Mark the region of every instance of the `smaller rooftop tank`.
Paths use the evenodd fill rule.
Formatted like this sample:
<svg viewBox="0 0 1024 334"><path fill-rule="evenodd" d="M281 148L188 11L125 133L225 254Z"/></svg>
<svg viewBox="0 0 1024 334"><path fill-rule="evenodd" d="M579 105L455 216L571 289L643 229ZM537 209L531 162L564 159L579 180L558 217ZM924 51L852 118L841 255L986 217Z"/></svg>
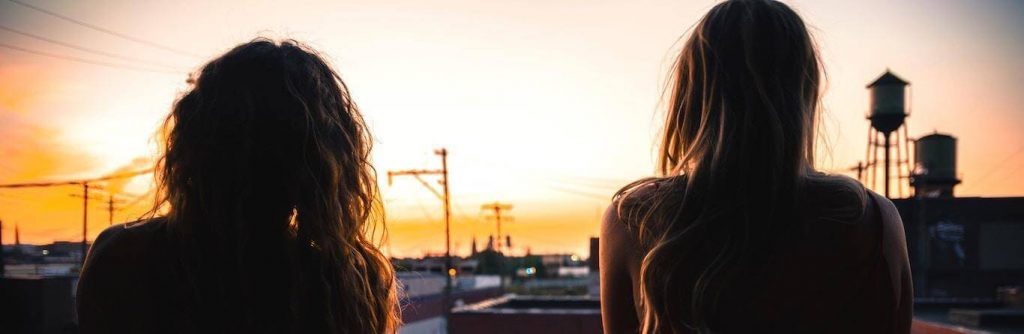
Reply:
<svg viewBox="0 0 1024 334"><path fill-rule="evenodd" d="M911 184L915 189L915 195L921 197L953 197L953 187L961 182L957 177L956 160L956 137L936 132L932 134L921 137L915 141L915 164L914 171L911 177Z"/></svg>

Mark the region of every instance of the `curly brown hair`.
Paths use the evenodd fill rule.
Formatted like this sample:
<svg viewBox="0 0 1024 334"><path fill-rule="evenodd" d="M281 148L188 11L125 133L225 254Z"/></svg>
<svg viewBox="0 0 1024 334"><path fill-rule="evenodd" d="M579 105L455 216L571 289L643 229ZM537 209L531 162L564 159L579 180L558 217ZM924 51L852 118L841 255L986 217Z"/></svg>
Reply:
<svg viewBox="0 0 1024 334"><path fill-rule="evenodd" d="M371 137L359 111L338 74L315 51L295 41L255 40L238 46L205 65L189 91L177 101L165 124L166 142L157 172L160 186L158 205L166 214L167 226L181 246L181 267L191 292L192 310L187 311L197 328L247 332L394 333L400 323L395 275L391 264L375 245L373 235L385 235L375 171L370 162Z"/></svg>

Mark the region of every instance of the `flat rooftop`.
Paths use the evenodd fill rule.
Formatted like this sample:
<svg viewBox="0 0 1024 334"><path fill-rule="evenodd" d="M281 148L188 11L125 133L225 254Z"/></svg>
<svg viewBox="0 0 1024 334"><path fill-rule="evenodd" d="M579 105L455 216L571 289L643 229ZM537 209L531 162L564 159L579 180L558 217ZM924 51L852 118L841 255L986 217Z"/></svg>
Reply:
<svg viewBox="0 0 1024 334"><path fill-rule="evenodd" d="M501 297L487 300L478 303L455 308L452 313L475 314L593 314L600 314L600 301L597 297L581 296L524 296L509 294Z"/></svg>

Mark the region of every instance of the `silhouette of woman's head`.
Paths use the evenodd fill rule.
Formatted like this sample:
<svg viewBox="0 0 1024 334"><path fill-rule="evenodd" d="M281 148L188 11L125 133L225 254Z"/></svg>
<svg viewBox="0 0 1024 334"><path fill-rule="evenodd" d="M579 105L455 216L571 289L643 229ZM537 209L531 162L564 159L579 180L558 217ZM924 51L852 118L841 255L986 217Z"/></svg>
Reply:
<svg viewBox="0 0 1024 334"><path fill-rule="evenodd" d="M669 178L643 180L626 187L618 193L620 218L633 227L646 254L642 261L640 282L644 315L641 320L644 333L711 331L723 324L716 307L720 299L739 290L738 286L726 289L731 278L751 274L779 240L788 237L799 219L798 206L808 185L827 183L834 189L852 189L846 184L813 171L815 128L817 124L822 73L817 50L802 19L784 3L767 0L732 0L718 4L703 17L686 40L675 67L659 159L659 170Z"/></svg>
<svg viewBox="0 0 1024 334"><path fill-rule="evenodd" d="M299 328L351 333L378 333L392 331L397 327L392 267L366 236L380 216L375 173L370 163L371 139L361 116L339 76L316 52L293 41L276 42L260 39L240 45L202 67L193 87L177 102L167 120L167 141L159 173L170 228L190 240L181 248L199 253L189 257L186 266L200 276L216 275L220 278L197 277L197 304L226 306L220 318L255 327L264 322Z"/></svg>
<svg viewBox="0 0 1024 334"><path fill-rule="evenodd" d="M667 116L660 163L663 173L670 175L688 172L695 168L706 167L721 174L721 168L734 169L755 164L774 163L770 171L792 175L802 172L813 162L814 129L818 107L821 70L816 49L801 18L782 2L761 0L725 1L713 8L695 27L677 61L670 109Z"/></svg>

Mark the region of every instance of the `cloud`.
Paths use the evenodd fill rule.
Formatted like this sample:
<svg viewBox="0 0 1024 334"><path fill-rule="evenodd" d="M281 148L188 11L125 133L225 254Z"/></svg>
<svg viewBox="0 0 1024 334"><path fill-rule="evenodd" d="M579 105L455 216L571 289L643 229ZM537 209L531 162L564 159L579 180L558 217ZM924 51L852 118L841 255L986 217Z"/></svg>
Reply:
<svg viewBox="0 0 1024 334"><path fill-rule="evenodd" d="M76 174L95 166L93 157L61 141L61 132L51 127L34 122L23 115L0 109L0 158L0 182L5 183L27 181L48 180Z"/></svg>
<svg viewBox="0 0 1024 334"><path fill-rule="evenodd" d="M134 159L128 164L118 168L108 174L119 174L133 172L150 168L153 166L153 161L151 158L142 156ZM124 193L126 189L125 188L137 178L145 178L149 177L149 174L145 174L137 177L116 179L108 181L105 186L107 191L110 193Z"/></svg>

